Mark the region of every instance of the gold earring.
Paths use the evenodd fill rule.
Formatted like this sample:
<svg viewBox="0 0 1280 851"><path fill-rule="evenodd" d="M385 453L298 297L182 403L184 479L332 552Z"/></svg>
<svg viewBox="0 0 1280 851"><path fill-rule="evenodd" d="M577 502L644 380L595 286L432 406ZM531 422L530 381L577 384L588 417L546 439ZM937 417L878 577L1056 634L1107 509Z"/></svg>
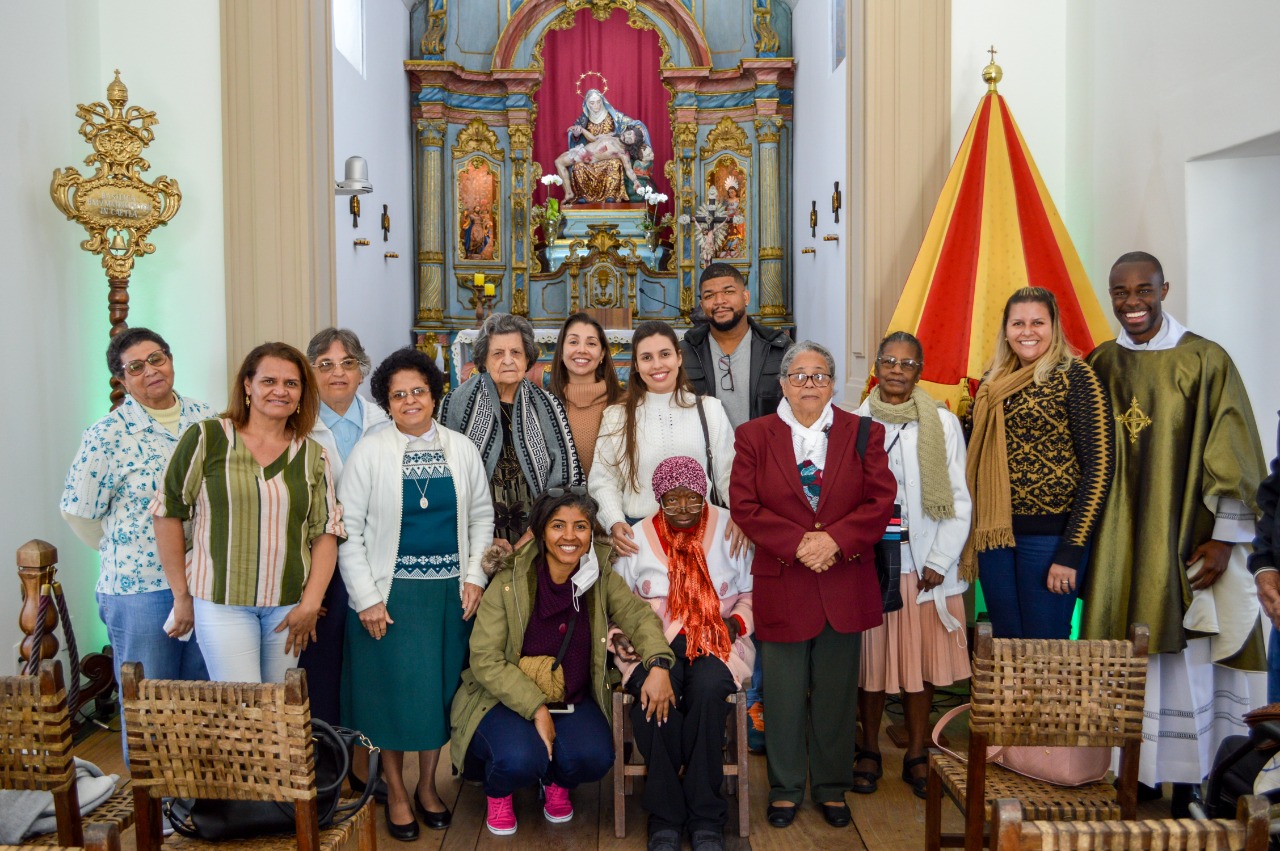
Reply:
<svg viewBox="0 0 1280 851"><path fill-rule="evenodd" d="M248 394L246 394L244 398L244 403L246 408L250 408L250 398Z"/></svg>
<svg viewBox="0 0 1280 851"><path fill-rule="evenodd" d="M301 410L300 403L296 409L295 413L299 413L299 415Z"/></svg>

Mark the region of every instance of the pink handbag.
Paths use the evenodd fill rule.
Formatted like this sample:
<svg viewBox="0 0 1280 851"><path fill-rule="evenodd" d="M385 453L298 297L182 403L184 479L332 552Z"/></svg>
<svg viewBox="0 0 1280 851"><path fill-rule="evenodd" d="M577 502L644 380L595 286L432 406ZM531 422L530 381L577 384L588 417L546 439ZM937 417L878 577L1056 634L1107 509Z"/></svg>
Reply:
<svg viewBox="0 0 1280 851"><path fill-rule="evenodd" d="M986 761L1036 780L1066 787L1081 786L1103 780L1110 769L1112 756L1110 747L1017 746L997 747L991 745L988 749ZM967 757L943 746L940 742L941 733L948 723L963 712L969 711L971 704L965 703L945 713L935 725L932 735L934 744L953 758L966 763Z"/></svg>

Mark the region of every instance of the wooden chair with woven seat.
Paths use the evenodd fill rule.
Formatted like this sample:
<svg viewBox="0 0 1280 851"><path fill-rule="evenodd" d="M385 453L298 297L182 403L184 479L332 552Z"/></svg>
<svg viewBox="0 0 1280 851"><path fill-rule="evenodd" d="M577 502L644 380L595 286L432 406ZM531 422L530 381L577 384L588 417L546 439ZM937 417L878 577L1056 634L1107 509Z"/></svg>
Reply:
<svg viewBox="0 0 1280 851"><path fill-rule="evenodd" d="M121 851L120 834L118 826L114 823L88 825L84 827L84 851ZM72 847L39 845L26 845L12 846L0 845L0 851L32 851L36 849L43 851L61 851L64 847L66 851L72 851ZM73 847L78 851L80 847Z"/></svg>
<svg viewBox="0 0 1280 851"><path fill-rule="evenodd" d="M1242 796L1238 803L1236 819L1195 820L1191 819L1155 819L1132 821L1023 821L1023 807L1017 800L1003 799L996 802L990 828L990 851L1072 851L1076 849L1106 849L1110 851L1147 851L1155 848L1174 851L1267 851L1269 839L1269 802L1261 796Z"/></svg>
<svg viewBox="0 0 1280 851"><path fill-rule="evenodd" d="M58 830L29 839L29 845L77 847L84 845L84 828L88 825L114 825L120 832L134 822L130 792L123 785L106 801L86 816L81 816L72 751L71 720L61 663L55 660L41 662L37 676L0 677L0 789L46 791L52 793Z"/></svg>
<svg viewBox="0 0 1280 851"><path fill-rule="evenodd" d="M155 680L145 680L141 663L124 663L121 680L137 826L137 850L246 847L268 850L324 851L346 846L354 836L359 851L374 851L377 842L372 799L350 819L331 829L319 829L310 710L304 671L290 668L283 683L262 684ZM162 840L160 798L168 797L290 802L295 808L296 834L214 843L174 835Z"/></svg>
<svg viewBox="0 0 1280 851"><path fill-rule="evenodd" d="M1126 641L1084 641L1029 639L993 639L989 623L980 623L976 631L972 663L970 728L967 760L932 751L926 791L925 841L928 851L954 846L980 851L989 814L997 798L1020 799L1030 820L1132 820L1136 815L1138 770L1147 664L1148 629L1134 624ZM1121 747L1120 769L1117 785L1101 782L1068 788L1036 780L986 762L988 746ZM943 791L957 804L965 819L964 834L943 835L940 828Z"/></svg>
<svg viewBox="0 0 1280 851"><path fill-rule="evenodd" d="M632 793L632 778L647 776L647 766L634 743L629 708L634 702L633 696L619 687L613 691L612 714L613 736L615 753L614 772L614 808L615 836L621 838L626 836L626 810L625 797ZM735 705L727 720L726 760L724 766L724 774L729 794L736 795L738 804L738 833L740 837L748 837L750 832L747 730L748 717L745 692L741 690L725 699Z"/></svg>

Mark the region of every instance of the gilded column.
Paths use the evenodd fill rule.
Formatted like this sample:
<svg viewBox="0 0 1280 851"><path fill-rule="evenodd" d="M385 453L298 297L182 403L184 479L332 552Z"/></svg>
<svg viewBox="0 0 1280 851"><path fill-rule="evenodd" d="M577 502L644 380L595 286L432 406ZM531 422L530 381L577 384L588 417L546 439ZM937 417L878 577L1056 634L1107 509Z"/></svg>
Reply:
<svg viewBox="0 0 1280 851"><path fill-rule="evenodd" d="M779 139L783 118L776 116L755 119L759 156L759 182L760 248L758 254L761 315L767 317L782 317L787 313L783 263L782 218L779 164Z"/></svg>
<svg viewBox="0 0 1280 851"><path fill-rule="evenodd" d="M695 304L694 284L696 261L696 242L692 237L692 220L697 204L697 195L694 181L698 124L691 122L681 122L676 124L674 132L675 147L673 160L667 166L666 175L670 181L676 202L674 209L679 226L675 228L680 287L680 313L686 318L693 312Z"/></svg>
<svg viewBox="0 0 1280 851"><path fill-rule="evenodd" d="M445 190L442 159L446 123L442 121L426 120L416 122L420 147L421 191L419 202L418 305L417 322L442 322L444 311L444 267L442 202Z"/></svg>
<svg viewBox="0 0 1280 851"><path fill-rule="evenodd" d="M531 162L532 140L532 130L525 120L528 111L520 110L518 114L509 114L508 134L510 139L512 172L511 197L512 271L512 291L511 312L516 315L529 316L528 294L528 273L531 250L531 239L528 215L532 184L540 178L540 165Z"/></svg>

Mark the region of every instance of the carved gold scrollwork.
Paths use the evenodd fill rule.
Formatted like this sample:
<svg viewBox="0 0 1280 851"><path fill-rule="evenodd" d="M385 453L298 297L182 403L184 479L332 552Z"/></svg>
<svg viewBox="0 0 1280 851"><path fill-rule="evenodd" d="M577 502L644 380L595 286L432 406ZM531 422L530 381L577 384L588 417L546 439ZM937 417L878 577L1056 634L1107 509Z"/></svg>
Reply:
<svg viewBox="0 0 1280 851"><path fill-rule="evenodd" d="M572 13L585 8L590 9L595 19L602 22L607 21L614 9L619 8L630 11L636 9L636 0L567 0L566 9Z"/></svg>
<svg viewBox="0 0 1280 851"><path fill-rule="evenodd" d="M627 23L631 28L639 30L649 30L657 32L661 52L659 64L661 68L673 68L670 46L664 34L648 16L638 8L632 8L629 13Z"/></svg>
<svg viewBox="0 0 1280 851"><path fill-rule="evenodd" d="M117 72L107 91L108 104L78 104L76 115L83 120L79 131L95 150L84 162L98 167L95 173L86 179L73 167L54 170L50 192L54 204L67 218L82 225L89 235L80 248L102 256L102 265L110 279L128 279L136 258L153 253L156 247L145 239L154 228L167 224L178 211L182 198L177 181L162 175L149 184L138 174L151 168L140 152L155 138L151 127L159 122L154 112L135 106L125 109L128 93Z"/></svg>
<svg viewBox="0 0 1280 851"><path fill-rule="evenodd" d="M685 122L676 124L673 133L676 148L694 148L697 142L698 128L697 123Z"/></svg>
<svg viewBox="0 0 1280 851"><path fill-rule="evenodd" d="M757 55L776 53L780 47L780 40L778 34L771 24L771 0L755 0L753 11L753 30L757 38L754 45Z"/></svg>
<svg viewBox="0 0 1280 851"><path fill-rule="evenodd" d="M452 149L454 159L460 159L477 152L486 154L498 160L505 160L505 152L499 145L498 137L480 117L472 119L464 129L460 132Z"/></svg>
<svg viewBox="0 0 1280 851"><path fill-rule="evenodd" d="M429 147L438 147L442 145L447 125L444 121L418 121L417 126L421 146Z"/></svg>
<svg viewBox="0 0 1280 851"><path fill-rule="evenodd" d="M772 116L768 117L755 119L754 123L756 130L757 140L763 144L777 143L780 136L780 129L783 123L782 119L777 116Z"/></svg>
<svg viewBox="0 0 1280 851"><path fill-rule="evenodd" d="M427 16L427 27L420 44L423 55L429 57L442 57L445 52L445 41L447 30L447 0L432 0L431 8Z"/></svg>
<svg viewBox="0 0 1280 851"><path fill-rule="evenodd" d="M705 145L701 150L702 159L709 159L716 153L723 151L728 151L746 158L751 158L751 148L745 131L729 117L725 116L719 122L708 134Z"/></svg>
<svg viewBox="0 0 1280 851"><path fill-rule="evenodd" d="M532 128L526 124L511 124L508 128L508 134L511 141L511 145L513 152L521 150L527 151L531 149L532 143Z"/></svg>

